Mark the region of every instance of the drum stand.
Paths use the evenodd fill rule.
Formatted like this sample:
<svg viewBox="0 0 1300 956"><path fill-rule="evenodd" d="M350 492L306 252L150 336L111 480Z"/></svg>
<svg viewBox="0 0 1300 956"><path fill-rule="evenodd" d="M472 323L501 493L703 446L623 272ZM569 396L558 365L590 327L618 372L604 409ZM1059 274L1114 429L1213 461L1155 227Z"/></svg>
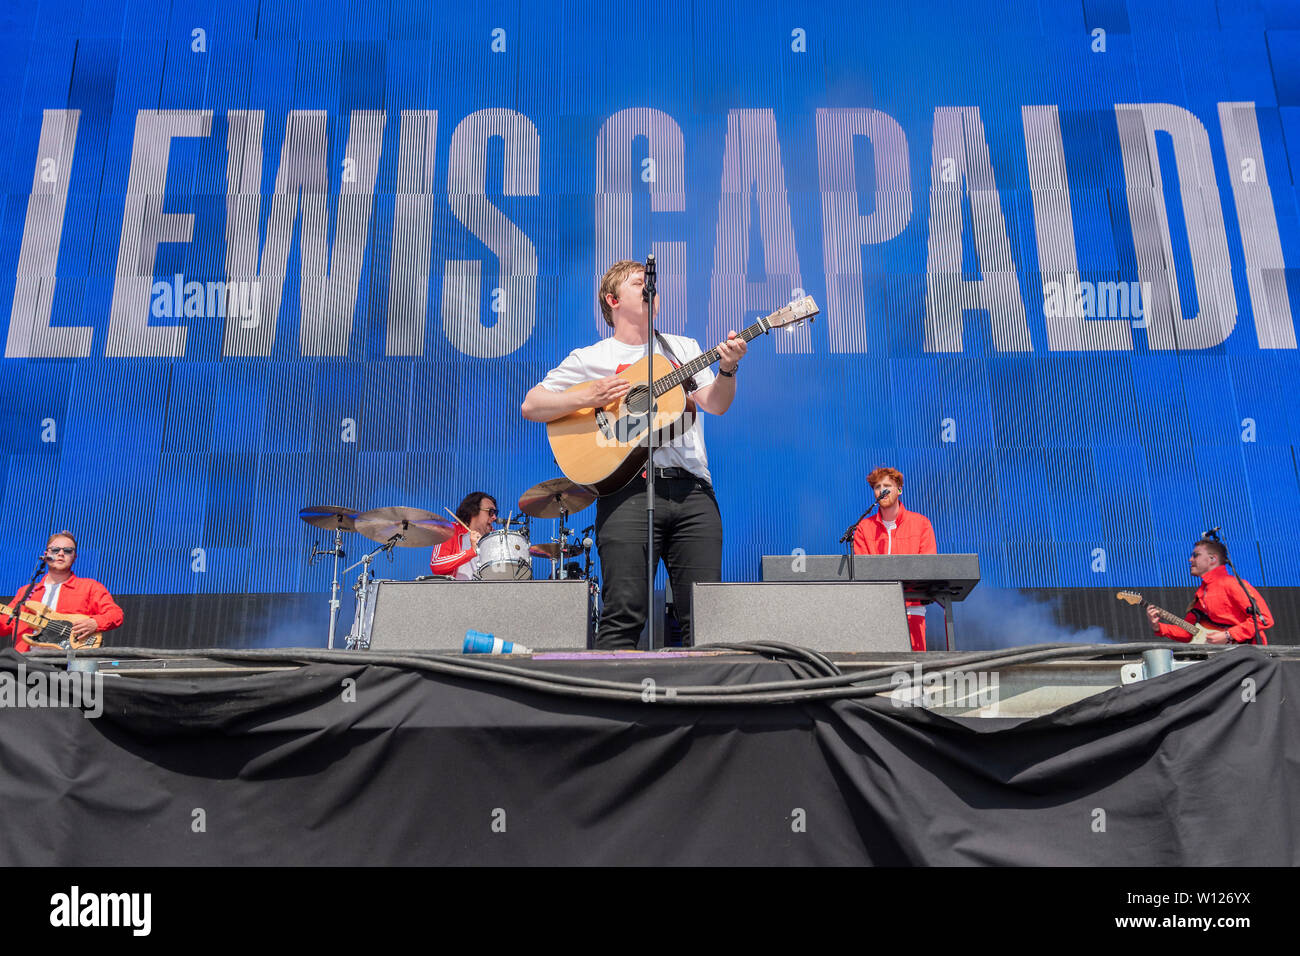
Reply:
<svg viewBox="0 0 1300 956"><path fill-rule="evenodd" d="M407 537L401 532L392 536L389 540L367 554L358 562L345 569L344 574L361 565L362 570L354 587L357 597L357 613L353 629L346 639L345 647L349 650L368 649L369 645L368 636L365 632L366 616L368 609L369 585L373 579L371 565L373 559L378 553L391 550Z"/></svg>
<svg viewBox="0 0 1300 956"><path fill-rule="evenodd" d="M309 566L313 565L316 558L323 555L333 555L333 573L331 590L328 647L331 651L334 647L337 620L340 603L338 595L339 589L339 559L346 556L342 548L342 536L343 530L341 524L336 528L334 547L331 551L318 550L316 543L312 543L312 550L309 556Z"/></svg>
<svg viewBox="0 0 1300 956"><path fill-rule="evenodd" d="M565 563L569 536L574 532L566 526L569 512L561 506L558 526L555 537L553 539L557 546L557 554L553 561L552 580L567 580L567 569Z"/></svg>
<svg viewBox="0 0 1300 956"><path fill-rule="evenodd" d="M593 644L595 635L598 629L600 617L600 607L599 603L600 589L591 572L592 564L590 539L584 531L582 544L584 549L584 569L583 573L587 584L588 594L588 631L589 647Z"/></svg>

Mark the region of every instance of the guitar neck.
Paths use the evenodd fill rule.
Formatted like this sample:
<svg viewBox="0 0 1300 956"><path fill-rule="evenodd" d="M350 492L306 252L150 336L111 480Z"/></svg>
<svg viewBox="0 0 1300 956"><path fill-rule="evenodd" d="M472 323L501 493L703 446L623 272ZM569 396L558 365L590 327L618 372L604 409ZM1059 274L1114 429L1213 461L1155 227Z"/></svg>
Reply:
<svg viewBox="0 0 1300 956"><path fill-rule="evenodd" d="M700 372L721 359L718 350L714 348L658 379L654 382L654 395L659 396L682 384ZM768 331L771 327L766 319L761 319L739 333L737 337L747 342Z"/></svg>
<svg viewBox="0 0 1300 956"><path fill-rule="evenodd" d="M1197 629L1184 619L1163 608L1153 604L1147 601L1143 601L1143 606L1155 609L1159 617L1165 622L1181 629L1190 634L1195 634Z"/></svg>
<svg viewBox="0 0 1300 956"><path fill-rule="evenodd" d="M69 627L65 619L53 616L45 617L20 609L17 620L33 628L37 634L50 630L55 633L61 633L65 627ZM10 619L13 614L13 607L0 602L0 619Z"/></svg>
<svg viewBox="0 0 1300 956"><path fill-rule="evenodd" d="M23 623L38 629L44 628L46 622L24 611L20 611L18 615L18 620ZM13 608L7 604L0 603L0 619L8 619L13 616Z"/></svg>

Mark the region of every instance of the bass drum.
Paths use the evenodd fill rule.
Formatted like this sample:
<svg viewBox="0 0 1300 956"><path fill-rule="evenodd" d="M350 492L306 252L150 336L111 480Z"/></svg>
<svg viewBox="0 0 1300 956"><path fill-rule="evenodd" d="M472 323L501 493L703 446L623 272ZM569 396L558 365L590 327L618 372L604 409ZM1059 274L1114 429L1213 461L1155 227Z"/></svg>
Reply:
<svg viewBox="0 0 1300 956"><path fill-rule="evenodd" d="M515 581L533 579L528 537L520 531L502 529L486 534L479 540L476 570L473 576L475 580L490 581L494 580Z"/></svg>

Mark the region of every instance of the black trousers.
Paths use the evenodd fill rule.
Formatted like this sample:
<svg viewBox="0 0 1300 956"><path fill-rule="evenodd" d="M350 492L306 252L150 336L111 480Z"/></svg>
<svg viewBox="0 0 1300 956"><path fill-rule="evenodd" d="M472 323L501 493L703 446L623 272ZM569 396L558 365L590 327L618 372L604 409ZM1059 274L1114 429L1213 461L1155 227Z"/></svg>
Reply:
<svg viewBox="0 0 1300 956"><path fill-rule="evenodd" d="M596 534L602 574L602 612L595 646L604 649L635 649L647 616L647 579L645 481L639 477L617 493L600 498L597 503ZM722 523L712 486L697 478L655 478L655 554L666 564L684 645L693 645L692 585L696 582L716 582L721 579Z"/></svg>

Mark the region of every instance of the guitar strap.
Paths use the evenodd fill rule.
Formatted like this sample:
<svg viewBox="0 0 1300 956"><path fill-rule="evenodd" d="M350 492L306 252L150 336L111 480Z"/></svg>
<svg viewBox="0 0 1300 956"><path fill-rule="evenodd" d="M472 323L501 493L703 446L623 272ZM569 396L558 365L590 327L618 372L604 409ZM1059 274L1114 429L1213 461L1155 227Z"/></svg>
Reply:
<svg viewBox="0 0 1300 956"><path fill-rule="evenodd" d="M655 334L656 339L666 355L670 358L676 368L680 368L683 364L674 353L665 338L656 329ZM693 377L682 383L688 395L699 388Z"/></svg>
<svg viewBox="0 0 1300 956"><path fill-rule="evenodd" d="M1197 605L1194 599L1185 613L1191 613L1199 624L1211 626L1216 629L1226 631L1232 626L1213 620L1202 608Z"/></svg>

